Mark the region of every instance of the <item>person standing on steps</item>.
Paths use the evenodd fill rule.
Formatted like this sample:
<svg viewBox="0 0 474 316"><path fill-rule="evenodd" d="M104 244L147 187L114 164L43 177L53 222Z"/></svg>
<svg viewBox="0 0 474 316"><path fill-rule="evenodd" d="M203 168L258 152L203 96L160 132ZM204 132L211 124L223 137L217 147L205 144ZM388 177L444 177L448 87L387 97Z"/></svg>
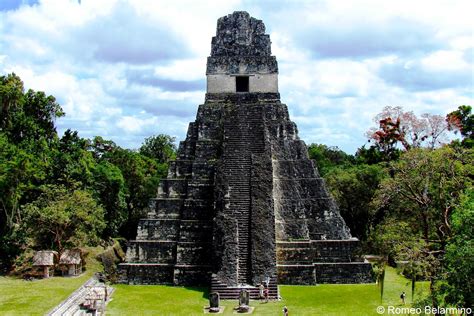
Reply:
<svg viewBox="0 0 474 316"><path fill-rule="evenodd" d="M261 282L258 287L259 289L259 297L260 299L264 299L264 286Z"/></svg>
<svg viewBox="0 0 474 316"><path fill-rule="evenodd" d="M267 303L268 303L269 297L269 290L267 286L264 291L265 301Z"/></svg>

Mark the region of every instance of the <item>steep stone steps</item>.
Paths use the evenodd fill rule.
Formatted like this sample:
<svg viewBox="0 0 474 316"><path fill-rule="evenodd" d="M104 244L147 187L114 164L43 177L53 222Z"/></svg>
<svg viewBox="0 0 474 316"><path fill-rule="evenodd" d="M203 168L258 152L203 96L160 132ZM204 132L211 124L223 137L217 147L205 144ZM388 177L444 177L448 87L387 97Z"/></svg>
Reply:
<svg viewBox="0 0 474 316"><path fill-rule="evenodd" d="M250 292L250 299L259 300L260 298L259 291L258 287L249 285L235 286L229 286L219 280L213 276L211 279L211 287L210 292L218 292L221 299L238 299L241 290L246 290ZM269 299L275 299L279 298L279 294L278 287L276 282L276 278L271 278L268 288L269 288Z"/></svg>

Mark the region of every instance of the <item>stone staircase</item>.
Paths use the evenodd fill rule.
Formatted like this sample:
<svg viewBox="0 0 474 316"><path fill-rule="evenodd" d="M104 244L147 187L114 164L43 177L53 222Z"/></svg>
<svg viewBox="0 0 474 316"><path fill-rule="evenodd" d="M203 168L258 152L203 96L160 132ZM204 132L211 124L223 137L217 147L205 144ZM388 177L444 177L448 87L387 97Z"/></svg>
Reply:
<svg viewBox="0 0 474 316"><path fill-rule="evenodd" d="M265 145L264 132L262 124L262 106L258 104L252 104L248 105L239 105L229 120L224 123L224 169L228 180L229 192L229 205L231 213L237 219L238 225L238 284L244 284L251 283L250 267L250 245L251 201L252 155L264 152Z"/></svg>
<svg viewBox="0 0 474 316"><path fill-rule="evenodd" d="M235 120L227 122L224 126L225 140L226 149L224 153L224 159L225 163L224 168L228 179L229 193L229 206L230 210L237 220L238 224L238 283L246 284L250 281L249 274L249 265L250 261L249 244L249 232L250 210L251 203L250 194L250 187L251 159L248 146L249 142L248 128L242 128L243 122Z"/></svg>
<svg viewBox="0 0 474 316"><path fill-rule="evenodd" d="M107 286L107 301L103 300L99 302L102 306L99 311L91 311L83 308L82 304L83 305L91 291L97 288L103 289L105 285L99 282L96 277L93 277L88 280L80 287L75 291L66 299L58 305L47 314L49 316L69 316L92 315L105 315L105 306L110 299L111 296L115 289Z"/></svg>
<svg viewBox="0 0 474 316"><path fill-rule="evenodd" d="M230 286L220 281L214 276L211 279L211 292L218 292L220 296L220 299L238 299L241 290L246 290L250 292L250 299L256 300L260 299L259 295L259 291L258 287L249 285L235 286ZM269 289L269 299L278 299L279 295L276 277L270 278Z"/></svg>

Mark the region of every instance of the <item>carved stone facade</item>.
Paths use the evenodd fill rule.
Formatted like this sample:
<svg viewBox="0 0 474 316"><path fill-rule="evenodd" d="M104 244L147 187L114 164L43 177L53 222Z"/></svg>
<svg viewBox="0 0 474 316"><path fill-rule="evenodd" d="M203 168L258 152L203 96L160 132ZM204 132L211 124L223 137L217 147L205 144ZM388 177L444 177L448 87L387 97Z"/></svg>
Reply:
<svg viewBox="0 0 474 316"><path fill-rule="evenodd" d="M299 139L296 125L290 120L287 106L281 103L276 82L278 68L275 56L271 56L270 41L262 21L252 18L245 12L235 12L230 15L220 18L207 66L208 88L204 104L199 106L195 122L190 123L185 141L180 143L177 160L171 162L167 179L161 182L157 197L151 201L148 217L140 221L136 240L130 241L127 253L127 263L121 264L122 282L134 284L173 284L178 285L211 284L212 290L220 293L221 298L236 298L242 285L254 285L267 281L272 298L278 295L276 284L356 283L373 281L370 264L363 262L354 254L358 241L353 238L313 163L308 157L306 145ZM259 85L273 88L257 92L252 91L252 81L248 81L248 91L236 92L239 78L249 76L266 75L269 82ZM233 91L221 92L209 82L224 77ZM258 288L246 286L252 298L258 296Z"/></svg>

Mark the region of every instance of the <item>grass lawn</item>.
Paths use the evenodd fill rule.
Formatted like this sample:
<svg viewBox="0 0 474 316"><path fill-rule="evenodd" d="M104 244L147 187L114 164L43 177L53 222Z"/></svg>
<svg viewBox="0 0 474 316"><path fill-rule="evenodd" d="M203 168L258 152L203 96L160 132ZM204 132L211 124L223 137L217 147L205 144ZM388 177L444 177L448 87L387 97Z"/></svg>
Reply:
<svg viewBox="0 0 474 316"><path fill-rule="evenodd" d="M258 301L251 301L251 306L255 306L254 315L282 315L282 306L286 305L289 309L291 315L378 315L375 308L380 305L380 294L378 286L374 284L359 284L355 285L329 285L307 286L280 286L280 293L284 300L278 302L262 303ZM163 286L116 285L113 300L108 304L107 315L202 315L204 306L208 305L207 288L198 288ZM384 298L383 305L401 306L399 295L404 290L407 294L408 302L411 298L411 285L410 281L397 274L395 269L388 268L386 275ZM233 308L237 305L237 301L220 301L225 308L224 315L233 315ZM417 282L419 292L428 290L427 282Z"/></svg>
<svg viewBox="0 0 474 316"><path fill-rule="evenodd" d="M75 290L79 287L97 271L100 269L100 265L94 258L99 249L91 249L87 264L87 271L79 277L63 278L65 277L54 277L47 279L42 279L31 281L27 281L13 277L0 277L0 315L43 315L53 308L70 295Z"/></svg>

